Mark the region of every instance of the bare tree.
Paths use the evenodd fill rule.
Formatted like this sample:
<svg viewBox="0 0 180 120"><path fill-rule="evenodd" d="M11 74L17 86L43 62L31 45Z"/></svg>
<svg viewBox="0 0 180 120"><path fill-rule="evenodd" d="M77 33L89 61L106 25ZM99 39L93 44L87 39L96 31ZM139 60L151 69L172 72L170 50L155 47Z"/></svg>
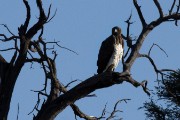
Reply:
<svg viewBox="0 0 180 120"><path fill-rule="evenodd" d="M101 74L95 75L85 80L71 89L67 91L67 86L62 85L59 81L57 75L56 66L55 62L57 55L53 48L49 49L46 45L53 44L60 46L57 41L45 42L43 39L43 35L44 27L55 15L51 15L51 5L50 5L47 13L45 13L41 0L35 0L39 11L39 17L37 22L33 26L29 28L29 24L31 17L31 8L29 5L27 0L23 0L27 12L25 21L18 29L18 35L13 34L5 24L4 26L9 32L12 36L8 36L4 34L0 34L1 41L6 42L14 42L14 46L12 48L8 48L0 51L6 51L13 50L14 53L10 62L7 62L0 54L0 120L6 120L9 112L12 95L17 79L24 65L29 62L34 63L38 63L42 66L45 77L45 84L44 89L40 91L36 91L39 96L43 96L48 97L43 102L39 111L38 109L41 100L39 97L37 103L33 109L39 112L34 116L33 120L52 120L68 106L71 106L74 112L74 114L78 116L87 120L93 120L103 118L103 113L101 117L92 117L82 112L74 103L76 101L86 96L92 92L98 89L109 87L116 84L121 84L125 81L131 84L135 87L141 86L146 94L150 95L150 94L147 88L147 81L139 82L135 80L131 74L131 69L135 61L139 58L143 57L148 59L152 65L156 73L162 76L168 71L174 71L169 69L158 69L150 55L151 49L150 49L148 54L143 54L139 52L145 40L147 35L155 28L165 22L171 22L177 25L180 18L179 8L180 6L180 1L173 0L169 13L164 13L158 0L153 0L154 4L159 12L159 17L147 23L140 6L136 0L132 0L142 25L142 30L135 41L130 37L131 16L126 20L127 26L127 34L123 36L127 44L128 50L124 57L123 64L123 70L121 73L117 72L106 72ZM47 94L46 90L47 88L47 80L51 81L50 88L50 94ZM113 118L118 102L115 106L114 110L111 115L107 119ZM47 53L48 50L53 51L54 55L52 58ZM33 37L38 34L38 40L33 40ZM34 57L36 53L40 57ZM37 32L40 31L40 34Z"/></svg>

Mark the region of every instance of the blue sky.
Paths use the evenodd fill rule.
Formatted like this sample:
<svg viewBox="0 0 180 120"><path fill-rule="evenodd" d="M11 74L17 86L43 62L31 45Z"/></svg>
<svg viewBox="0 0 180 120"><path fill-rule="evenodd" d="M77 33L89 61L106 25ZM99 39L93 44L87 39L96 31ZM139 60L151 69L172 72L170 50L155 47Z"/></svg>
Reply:
<svg viewBox="0 0 180 120"><path fill-rule="evenodd" d="M111 28L115 26L121 27L123 34L126 34L126 30L127 24L123 21L126 21L132 11L132 20L134 23L131 27L131 31L132 37L136 37L141 31L141 24L131 0L92 0L76 0L78 1L70 0L51 0L43 4L45 5L46 11L50 3L52 3L52 14L57 8L57 13L54 19L45 26L44 38L48 41L55 40L60 41L60 45L67 47L77 52L79 55L73 53L63 49L56 47L58 53L58 57L56 61L58 73L58 77L61 83L66 84L75 79L84 80L95 74L97 68L96 64L98 52L101 42L111 34ZM97 95L97 97L90 98L83 98L75 103L87 114L95 116L100 116L105 104L107 103L107 111L111 112L116 101L120 99L128 98L132 100L127 103L122 103L117 107L124 112L119 114L125 120L131 120L135 118L139 120L144 120L145 116L143 110L136 110L142 105L144 101L149 100L149 97L143 92L142 88L134 88L131 84L123 82L125 83L113 86L109 88L98 90L93 93ZM180 27L176 27L173 23L165 23L154 29L147 37L141 50L141 53L147 53L152 44L155 43L161 46L167 53L168 57L160 50L156 47L153 49L151 54L158 68L168 68L175 69L180 68L178 61L180 61L180 57L178 53L180 50L180 40L179 42L180 34ZM29 90L39 90L43 88L43 73L38 64L33 64L33 68L30 69L31 64L26 64L21 73L17 81L13 95L10 113L8 119L12 120L16 119L17 111L17 105L19 102L20 108L19 120L31 120L33 115L27 115L33 108L37 100L37 94ZM26 12L22 1L18 0L2 0L0 6L0 12L1 16L0 20L0 24L7 24L14 34L18 34L17 29L25 20ZM148 80L148 85L149 89L154 89L153 85L156 85L156 75L148 60L141 58L136 60L135 64L133 65L131 73L134 78L138 81ZM152 1L146 1L138 0L148 23L158 17L158 12ZM74 120L74 115L72 110L68 107L55 119L58 120ZM29 2L32 8L32 17L30 25L31 27L37 20L38 13L35 2ZM161 0L159 1L163 3L163 10L167 13L170 7L171 0L165 2ZM0 48L10 47L11 43L5 43L0 42ZM9 61L11 54L0 52ZM6 30L2 27L0 27L0 33L4 33L8 34ZM117 71L122 71L122 65L120 64L116 70ZM71 85L71 87L75 86L78 82ZM124 50L127 50L126 45ZM36 37L32 38L36 40Z"/></svg>

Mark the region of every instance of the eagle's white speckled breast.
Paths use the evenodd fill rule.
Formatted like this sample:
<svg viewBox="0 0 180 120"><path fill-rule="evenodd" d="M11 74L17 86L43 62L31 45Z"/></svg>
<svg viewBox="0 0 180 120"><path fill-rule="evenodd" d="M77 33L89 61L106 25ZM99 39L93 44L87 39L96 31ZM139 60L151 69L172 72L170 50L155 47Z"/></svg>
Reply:
<svg viewBox="0 0 180 120"><path fill-rule="evenodd" d="M115 66L111 69L115 69L118 65L119 62L122 58L123 54L123 48L121 44L114 44L114 51L107 65L105 70L103 71L106 71L107 70L109 66L113 64Z"/></svg>

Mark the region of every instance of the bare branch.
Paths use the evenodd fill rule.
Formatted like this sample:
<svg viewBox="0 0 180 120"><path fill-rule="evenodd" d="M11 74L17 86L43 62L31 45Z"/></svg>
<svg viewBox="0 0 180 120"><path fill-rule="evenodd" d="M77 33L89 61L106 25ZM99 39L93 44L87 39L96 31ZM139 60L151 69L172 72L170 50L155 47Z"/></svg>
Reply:
<svg viewBox="0 0 180 120"><path fill-rule="evenodd" d="M163 49L158 45L154 43L153 44L150 49L148 53L148 56L150 56L151 51L154 46L157 46L160 50L164 52L167 57L168 57L168 56L165 50Z"/></svg>
<svg viewBox="0 0 180 120"><path fill-rule="evenodd" d="M126 53L125 52L124 58L126 58L130 50L130 49L129 47Z"/></svg>
<svg viewBox="0 0 180 120"><path fill-rule="evenodd" d="M26 14L26 19L23 26L24 30L24 35L26 33L29 23L31 15L30 11L30 7L27 0L23 0L24 4L25 4L27 13Z"/></svg>
<svg viewBox="0 0 180 120"><path fill-rule="evenodd" d="M36 58L28 59L27 57L26 62L35 62L40 63L46 60L40 58Z"/></svg>
<svg viewBox="0 0 180 120"><path fill-rule="evenodd" d="M159 12L160 18L164 17L163 16L163 12L161 6L158 1L159 0L153 0Z"/></svg>
<svg viewBox="0 0 180 120"><path fill-rule="evenodd" d="M76 55L80 55L78 53L73 50L70 49L66 47L62 46L58 44L60 41L55 41L53 42L46 42L46 44L55 44L59 47L63 49L65 49L76 54Z"/></svg>
<svg viewBox="0 0 180 120"><path fill-rule="evenodd" d="M96 118L99 120L105 118L106 111L107 103L106 103L104 108L100 117Z"/></svg>
<svg viewBox="0 0 180 120"><path fill-rule="evenodd" d="M162 69L158 71L163 72L173 72L178 74L178 72L174 70L170 69Z"/></svg>
<svg viewBox="0 0 180 120"><path fill-rule="evenodd" d="M5 27L12 36L15 36L11 31L6 24L0 24L1 25Z"/></svg>
<svg viewBox="0 0 180 120"><path fill-rule="evenodd" d="M48 78L50 78L48 73L49 73L46 69L44 62L40 63L42 64L42 67L44 71L45 75L45 80L44 89L40 91L45 91L46 94L47 82Z"/></svg>
<svg viewBox="0 0 180 120"><path fill-rule="evenodd" d="M137 11L142 24L142 25L144 29L146 25L147 25L141 10L139 4L138 6L137 0L133 0L134 5Z"/></svg>
<svg viewBox="0 0 180 120"><path fill-rule="evenodd" d="M51 8L51 4L50 4L47 17L48 21L46 23L50 22L55 16L57 12L57 8L55 11L54 15L50 18Z"/></svg>
<svg viewBox="0 0 180 120"><path fill-rule="evenodd" d="M28 115L32 114L36 109L37 112L38 110L39 112L38 107L40 103L40 99L38 94L38 98L37 102L32 111L29 112Z"/></svg>
<svg viewBox="0 0 180 120"><path fill-rule="evenodd" d="M74 80L69 83L65 86L65 88L69 87L69 85L73 83L79 81L77 80L78 79Z"/></svg>
<svg viewBox="0 0 180 120"><path fill-rule="evenodd" d="M158 75L158 73L162 75L162 76L165 75L163 72L169 72L167 71L178 73L174 70L168 69L163 69L159 70L156 66L152 58L149 56L145 54L139 54L139 57L144 57L148 59L152 65L154 69L154 70Z"/></svg>
<svg viewBox="0 0 180 120"><path fill-rule="evenodd" d="M84 97L90 93L98 89L109 87L115 84L122 84L123 80L124 81L131 83L131 84L136 87L141 86L144 88L147 87L141 83L140 83L131 78L129 74L127 73L120 73L110 72L106 72L104 73L93 76L79 84L67 92L61 95L55 100L50 103L47 107L40 110L38 115L36 116L34 120L42 119L46 120L50 119L54 119L55 116L53 115L56 115L63 110L69 105L75 102L75 101Z"/></svg>
<svg viewBox="0 0 180 120"><path fill-rule="evenodd" d="M152 65L156 73L160 72L159 71L156 66L152 58L149 56L145 54L140 54L139 57L144 57L148 59Z"/></svg>
<svg viewBox="0 0 180 120"><path fill-rule="evenodd" d="M4 39L0 39L1 40L4 42L9 41L15 39L19 39L19 36L12 36L8 38L9 37L5 37L7 36L3 34L0 34L0 36L4 37Z"/></svg>
<svg viewBox="0 0 180 120"><path fill-rule="evenodd" d="M42 27L41 30L41 32L38 38L39 38L40 41L42 38L42 36L44 32L44 27Z"/></svg>
<svg viewBox="0 0 180 120"><path fill-rule="evenodd" d="M37 5L39 9L40 15L38 22L27 31L26 36L28 39L31 39L43 26L46 22L47 20L46 16L44 12L44 10L42 6L42 1L40 0L36 0Z"/></svg>
<svg viewBox="0 0 180 120"><path fill-rule="evenodd" d="M129 21L131 21L132 13L132 11L129 17L125 22L127 23L127 33L126 37L127 41L127 46L130 48L132 48L132 41L130 37L130 25L134 23Z"/></svg>
<svg viewBox="0 0 180 120"><path fill-rule="evenodd" d="M18 105L17 116L16 120L19 120L19 102Z"/></svg>
<svg viewBox="0 0 180 120"><path fill-rule="evenodd" d="M170 10L169 11L169 15L171 15L176 2L176 0L174 0Z"/></svg>
<svg viewBox="0 0 180 120"><path fill-rule="evenodd" d="M86 120L97 120L97 118L96 117L92 117L85 114L81 111L80 110L76 105L72 104L70 105L73 110L75 115L79 116L80 118L84 118Z"/></svg>
<svg viewBox="0 0 180 120"><path fill-rule="evenodd" d="M180 9L180 0L179 0L179 4L177 5L177 9L176 14L178 14ZM175 25L178 26L178 20L175 20Z"/></svg>
<svg viewBox="0 0 180 120"><path fill-rule="evenodd" d="M16 48L7 48L9 49L4 49L0 50L1 52L6 51L12 50L16 50Z"/></svg>
<svg viewBox="0 0 180 120"><path fill-rule="evenodd" d="M42 92L43 91L38 91L32 90L30 91L36 92L40 95L42 95L48 97L48 95L47 94Z"/></svg>
<svg viewBox="0 0 180 120"><path fill-rule="evenodd" d="M158 19L153 21L149 24L148 24L146 28L143 29L138 38L137 41L134 46L129 56L125 62L125 64L123 70L126 71L130 71L130 69L132 65L138 56L139 52L140 49L146 37L153 29L159 25L164 22L169 22L169 20L180 20L180 13L176 14L175 12L174 14L163 16L163 18L158 18ZM137 0L133 0L135 1Z"/></svg>
<svg viewBox="0 0 180 120"><path fill-rule="evenodd" d="M164 22L169 22L171 20L175 21L176 20L180 20L180 13L174 13L170 15L166 15L162 18L160 18L156 20L151 22L148 26L149 29L151 30L155 27L159 25Z"/></svg>
<svg viewBox="0 0 180 120"><path fill-rule="evenodd" d="M123 111L117 110L117 108L118 104L122 102L123 100L126 104L128 100L131 100L129 99L123 99L121 100L120 100L116 102L113 110L110 115L106 120L110 120L118 116L114 115L118 112L122 112Z"/></svg>

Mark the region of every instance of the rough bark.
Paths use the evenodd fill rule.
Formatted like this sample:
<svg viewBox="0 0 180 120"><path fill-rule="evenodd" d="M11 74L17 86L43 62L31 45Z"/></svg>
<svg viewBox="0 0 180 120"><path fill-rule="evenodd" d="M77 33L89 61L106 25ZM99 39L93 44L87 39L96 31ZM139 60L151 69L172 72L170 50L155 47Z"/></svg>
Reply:
<svg viewBox="0 0 180 120"><path fill-rule="evenodd" d="M165 15L161 7L161 5L157 0L153 0L154 3L159 13L159 18L152 21L148 24L145 19L142 12L141 8L138 4L137 0L133 0L134 6L136 9L140 19L142 26L142 31L138 36L136 41L134 45L130 36L131 14L126 23L128 24L127 29L127 36L122 35L127 42L128 50L123 60L123 73L110 72L106 72L101 74L95 75L89 78L68 91L59 81L57 74L55 60L57 55L54 51L54 58L50 58L47 53L48 50L46 44L54 44L61 47L57 42L47 42L43 41L42 37L45 24L49 22L55 15L55 13L51 19L50 17L51 9L51 5L49 6L48 15L45 14L41 0L35 0L39 11L39 17L37 22L33 26L28 29L28 27L31 17L31 9L29 5L27 0L23 0L27 13L25 21L18 29L18 36L14 35L8 28L5 24L4 26L9 32L12 36L8 37L4 34L0 34L0 38L1 37L5 39L0 39L4 42L11 41L15 41L14 48L5 49L4 51L15 50L14 54L9 64L0 54L0 120L6 120L10 106L12 96L15 84L19 75L24 64L28 62L36 62L42 65L45 75L45 85L44 89L40 91L35 91L39 94L47 97L37 114L33 119L36 120L52 120L70 104L75 114L87 120L93 120L96 118L92 118L80 111L78 107L74 103L74 102L86 96L92 92L99 89L109 87L115 84L121 84L125 81L130 83L135 87L141 86L146 94L150 95L146 87L148 81L143 81L140 83L133 79L130 73L133 65L137 58L144 57L148 59L151 63L154 68L156 73L160 73L162 76L164 71L169 71L169 69L159 70L154 63L153 59L149 55L139 53L140 50L147 35L156 27L160 25L164 22L170 22L174 21L176 26L179 19L180 21L180 15L179 11L180 5L180 1L177 7L177 11L173 12L175 2L174 1L168 14ZM46 92L47 80L51 81L51 89L49 96ZM33 36L37 34L40 29L41 31L37 41L32 40ZM41 57L39 58L34 57L29 51L33 53L35 52ZM27 57L27 54L30 54L31 58ZM19 41L20 45L17 45L17 41ZM75 51L69 50L73 52Z"/></svg>

